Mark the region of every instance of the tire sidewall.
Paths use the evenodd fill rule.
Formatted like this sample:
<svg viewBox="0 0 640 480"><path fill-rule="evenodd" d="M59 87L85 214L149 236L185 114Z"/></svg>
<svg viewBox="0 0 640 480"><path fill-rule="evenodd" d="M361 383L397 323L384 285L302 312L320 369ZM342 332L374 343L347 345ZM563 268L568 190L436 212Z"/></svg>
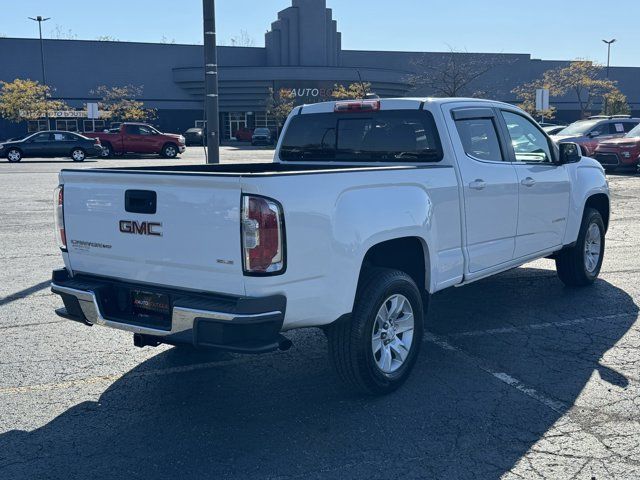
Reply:
<svg viewBox="0 0 640 480"><path fill-rule="evenodd" d="M113 151L111 146L110 144L107 144L103 145L103 151L101 157L104 158L109 158L113 155Z"/></svg>
<svg viewBox="0 0 640 480"><path fill-rule="evenodd" d="M581 255L583 273L588 280L592 282L598 277L604 260L605 244L605 229L603 220L600 214L595 210L589 210L585 216L583 227L580 234L579 251ZM597 225L600 232L600 238L601 242L600 249L600 254L598 264L596 268L592 273L588 271L585 264L585 248L586 236L590 226L595 223Z"/></svg>
<svg viewBox="0 0 640 480"><path fill-rule="evenodd" d="M371 292L376 299L358 312L361 338L363 340L359 346L359 354L363 359L368 371L366 377L373 379L374 383L373 387L377 390L391 391L398 387L405 381L413 367L417 358L423 338L423 325L424 311L420 292L414 283L399 277L384 286L378 286L375 292ZM396 294L401 294L410 302L414 316L414 333L408 356L403 365L396 371L390 374L383 373L377 366L371 345L371 337L377 313L385 300Z"/></svg>

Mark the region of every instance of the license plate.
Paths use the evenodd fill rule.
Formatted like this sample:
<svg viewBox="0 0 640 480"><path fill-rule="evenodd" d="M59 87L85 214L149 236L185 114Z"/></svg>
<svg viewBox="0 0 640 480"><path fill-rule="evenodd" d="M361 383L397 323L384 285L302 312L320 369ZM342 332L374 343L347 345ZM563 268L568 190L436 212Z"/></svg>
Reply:
<svg viewBox="0 0 640 480"><path fill-rule="evenodd" d="M140 291L132 291L132 301L133 313L137 315L150 316L170 316L171 312L171 307L169 295Z"/></svg>

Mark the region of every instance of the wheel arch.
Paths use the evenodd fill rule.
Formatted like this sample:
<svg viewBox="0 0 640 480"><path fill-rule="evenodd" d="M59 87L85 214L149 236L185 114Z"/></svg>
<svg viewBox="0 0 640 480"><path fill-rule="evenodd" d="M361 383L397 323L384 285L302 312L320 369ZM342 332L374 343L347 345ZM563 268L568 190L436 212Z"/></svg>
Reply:
<svg viewBox="0 0 640 480"><path fill-rule="evenodd" d="M605 230L606 232L608 230L610 219L610 202L609 198L606 194L602 193L597 193L588 197L586 200L583 211L583 216L587 208L593 208L600 212L604 222Z"/></svg>
<svg viewBox="0 0 640 480"><path fill-rule="evenodd" d="M360 269L358 283L359 287L366 276L367 270L374 267L395 269L407 273L416 283L421 292L427 292L430 287L430 259L428 246L422 238L413 236L400 237L376 243L369 248L364 256Z"/></svg>

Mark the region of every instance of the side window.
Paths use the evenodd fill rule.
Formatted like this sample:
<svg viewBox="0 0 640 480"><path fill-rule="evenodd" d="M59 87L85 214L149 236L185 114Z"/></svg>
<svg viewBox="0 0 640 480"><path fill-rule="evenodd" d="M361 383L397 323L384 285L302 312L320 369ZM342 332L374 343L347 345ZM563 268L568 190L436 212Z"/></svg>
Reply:
<svg viewBox="0 0 640 480"><path fill-rule="evenodd" d="M493 120L489 118L480 118L478 119L465 119L456 121L456 125L465 153L470 156L479 160L504 161L504 157L502 153L495 125Z"/></svg>
<svg viewBox="0 0 640 480"><path fill-rule="evenodd" d="M611 134L610 133L610 129L609 124L605 123L602 123L597 125L589 132L589 136L594 137L598 137ZM613 126L610 127L613 129Z"/></svg>
<svg viewBox="0 0 640 480"><path fill-rule="evenodd" d="M139 134L142 135L152 135L153 133L151 129L147 127L143 126L139 126Z"/></svg>
<svg viewBox="0 0 640 480"><path fill-rule="evenodd" d="M626 122L623 124L624 132L626 133L630 132L632 130L639 124L631 122L630 122Z"/></svg>
<svg viewBox="0 0 640 480"><path fill-rule="evenodd" d="M501 111L508 129L515 154L515 158L517 162L552 162L552 157L549 143L547 137L528 119L518 114L506 111Z"/></svg>
<svg viewBox="0 0 640 480"><path fill-rule="evenodd" d="M130 135L140 135L140 127L136 125L127 125L126 128L126 133Z"/></svg>
<svg viewBox="0 0 640 480"><path fill-rule="evenodd" d="M620 135L625 133L625 124L621 122L616 122L614 123L610 123L609 126L609 134L616 135Z"/></svg>
<svg viewBox="0 0 640 480"><path fill-rule="evenodd" d="M39 143L48 142L50 141L50 134L48 133L43 133L35 136L34 135L33 142Z"/></svg>

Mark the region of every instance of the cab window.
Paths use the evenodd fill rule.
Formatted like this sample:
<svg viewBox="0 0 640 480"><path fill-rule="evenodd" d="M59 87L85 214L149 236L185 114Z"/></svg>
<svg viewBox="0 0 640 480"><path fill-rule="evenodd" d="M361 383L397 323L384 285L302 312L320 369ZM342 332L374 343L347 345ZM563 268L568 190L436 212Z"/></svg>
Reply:
<svg viewBox="0 0 640 480"><path fill-rule="evenodd" d="M523 116L509 111L501 111L502 115L506 124L517 162L551 163L553 159L548 139L539 128L535 126L532 122Z"/></svg>
<svg viewBox="0 0 640 480"><path fill-rule="evenodd" d="M504 161L504 157L502 153L495 125L493 120L489 118L480 118L476 119L464 119L456 121L456 125L465 153L469 156L476 159L490 161Z"/></svg>
<svg viewBox="0 0 640 480"><path fill-rule="evenodd" d="M50 134L48 133L43 133L35 135L32 139L32 141L38 143L49 142L50 140Z"/></svg>

